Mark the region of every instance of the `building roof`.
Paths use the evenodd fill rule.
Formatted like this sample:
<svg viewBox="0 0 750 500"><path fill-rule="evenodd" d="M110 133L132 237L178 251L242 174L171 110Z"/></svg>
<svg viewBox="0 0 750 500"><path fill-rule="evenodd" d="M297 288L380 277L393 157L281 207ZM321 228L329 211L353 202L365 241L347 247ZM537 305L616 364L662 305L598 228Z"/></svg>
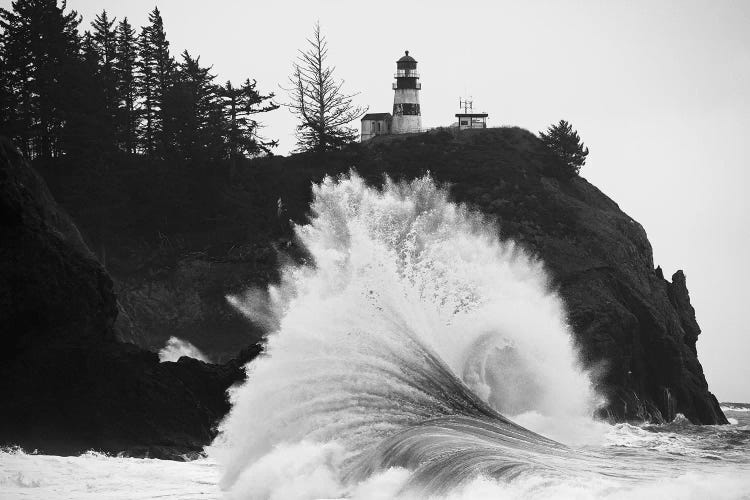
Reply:
<svg viewBox="0 0 750 500"><path fill-rule="evenodd" d="M409 56L409 52L407 49L405 52L405 55L400 58L397 62L417 62L413 57Z"/></svg>
<svg viewBox="0 0 750 500"><path fill-rule="evenodd" d="M488 117L488 113L459 113L454 115L457 117L473 117L471 118L478 117Z"/></svg>
<svg viewBox="0 0 750 500"><path fill-rule="evenodd" d="M368 120L384 120L392 118L392 114L385 112L387 113L369 113L365 115L361 118L361 121Z"/></svg>

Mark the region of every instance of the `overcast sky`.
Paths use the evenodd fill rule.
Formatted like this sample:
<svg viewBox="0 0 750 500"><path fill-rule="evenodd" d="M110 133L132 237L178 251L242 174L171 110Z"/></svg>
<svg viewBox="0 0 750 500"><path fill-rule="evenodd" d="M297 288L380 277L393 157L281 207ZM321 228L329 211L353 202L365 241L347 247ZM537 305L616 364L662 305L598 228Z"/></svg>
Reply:
<svg viewBox="0 0 750 500"><path fill-rule="evenodd" d="M68 0L68 5L82 14L87 25L102 8L119 19L126 15L134 26L144 25L148 12L158 3L175 56L185 48L215 69L219 81L257 78L260 90L284 93L277 87L286 81L297 49L303 47L316 19L329 41L329 58L348 90L361 92L357 100L374 112L391 112L393 95L391 84L396 60L406 50L419 61L423 126L450 125L460 96L473 96L475 110L489 112L489 126L516 125L537 132L563 117L572 123L592 152L581 174L601 189L644 226L654 248L655 260L668 275L683 268L702 332L697 349L711 388L721 401L750 401L750 330L746 308L750 306L750 208L747 198L750 162L750 1L558 1L416 2L291 1L103 0ZM294 148L294 118L283 108L267 116L264 135L281 140L280 154Z"/></svg>

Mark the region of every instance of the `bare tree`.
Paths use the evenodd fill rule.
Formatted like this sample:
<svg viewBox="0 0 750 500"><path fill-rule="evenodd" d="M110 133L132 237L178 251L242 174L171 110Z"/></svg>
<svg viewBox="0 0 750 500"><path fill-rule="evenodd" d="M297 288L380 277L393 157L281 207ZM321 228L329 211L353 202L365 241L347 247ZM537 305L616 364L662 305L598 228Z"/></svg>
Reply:
<svg viewBox="0 0 750 500"><path fill-rule="evenodd" d="M291 102L285 105L301 120L296 131L298 151L324 151L338 148L355 140L357 136L357 130L347 125L363 115L368 109L352 105L352 100L357 94L345 94L342 90L344 81L335 79L333 75L335 68L327 65L327 43L325 37L321 34L320 25L316 22L311 39L307 39L310 47L305 51L299 50L298 60L293 63L293 74L289 77L290 88L286 89L290 96Z"/></svg>

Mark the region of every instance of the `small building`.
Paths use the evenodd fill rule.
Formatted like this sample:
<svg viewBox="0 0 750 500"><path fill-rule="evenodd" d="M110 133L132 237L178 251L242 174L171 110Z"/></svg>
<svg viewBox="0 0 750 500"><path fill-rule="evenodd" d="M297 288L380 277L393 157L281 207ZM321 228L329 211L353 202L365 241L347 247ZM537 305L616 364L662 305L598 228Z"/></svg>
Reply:
<svg viewBox="0 0 750 500"><path fill-rule="evenodd" d="M480 113L467 112L454 115L458 120L457 125L459 130L470 129L475 129L486 128L486 120L489 114L485 113Z"/></svg>
<svg viewBox="0 0 750 500"><path fill-rule="evenodd" d="M385 135L391 133L392 119L392 115L389 113L368 113L361 118L361 141L363 142L372 138L378 135Z"/></svg>

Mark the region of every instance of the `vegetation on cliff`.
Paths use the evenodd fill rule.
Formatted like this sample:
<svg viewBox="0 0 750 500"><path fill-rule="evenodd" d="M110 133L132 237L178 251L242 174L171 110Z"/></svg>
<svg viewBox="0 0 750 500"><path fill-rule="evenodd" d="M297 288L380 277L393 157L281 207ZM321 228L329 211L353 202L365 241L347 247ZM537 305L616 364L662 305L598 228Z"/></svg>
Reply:
<svg viewBox="0 0 750 500"><path fill-rule="evenodd" d="M546 132L540 132L539 137L544 144L559 161L559 165L557 169L560 175L567 176L577 175L584 164L589 153L588 148L582 143L578 134L567 121L561 119L558 123L550 126Z"/></svg>

